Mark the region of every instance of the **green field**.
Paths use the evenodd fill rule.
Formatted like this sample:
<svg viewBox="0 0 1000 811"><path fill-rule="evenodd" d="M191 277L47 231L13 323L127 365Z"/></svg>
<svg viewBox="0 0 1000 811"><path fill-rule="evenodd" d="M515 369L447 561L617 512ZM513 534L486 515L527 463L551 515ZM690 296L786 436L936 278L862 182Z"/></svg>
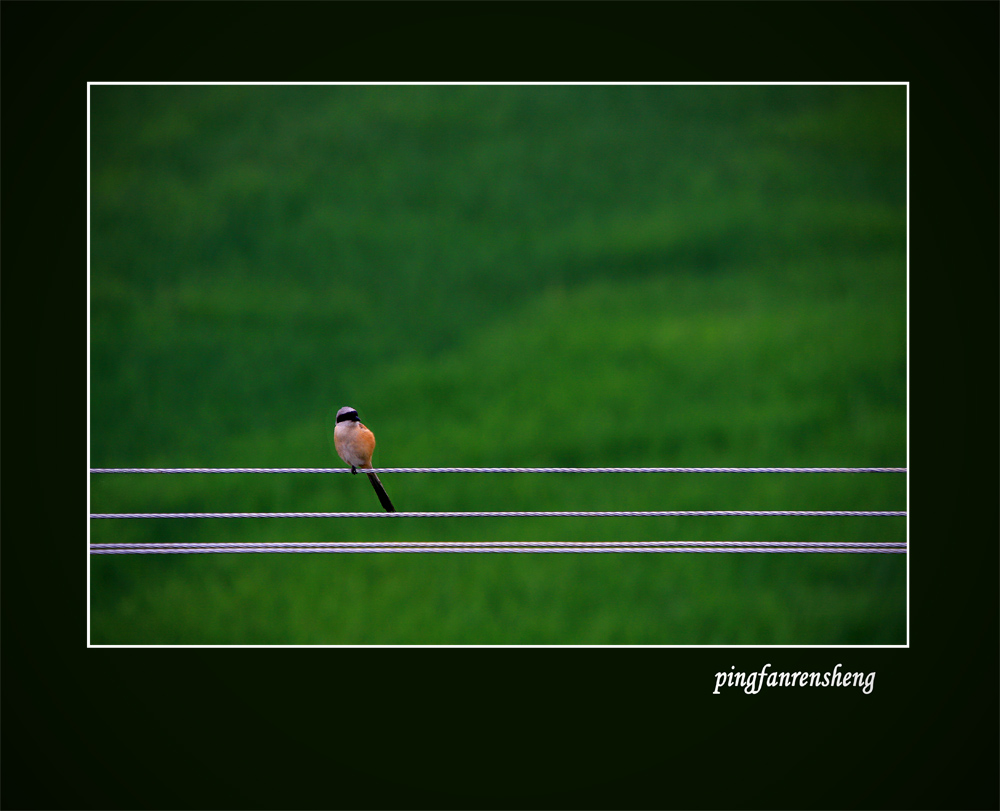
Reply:
<svg viewBox="0 0 1000 811"><path fill-rule="evenodd" d="M377 436L379 467L906 466L906 91L904 87L646 87L95 87L91 89L90 458L91 467L336 467L331 420L339 406L353 405ZM95 556L89 561L92 644L905 644L906 560L904 555L741 554ZM399 510L898 510L906 508L905 476L898 474L385 474L382 480ZM904 541L903 517L242 519L91 521L91 542L650 540ZM380 508L365 478L346 475L93 475L91 512L375 511Z"/></svg>

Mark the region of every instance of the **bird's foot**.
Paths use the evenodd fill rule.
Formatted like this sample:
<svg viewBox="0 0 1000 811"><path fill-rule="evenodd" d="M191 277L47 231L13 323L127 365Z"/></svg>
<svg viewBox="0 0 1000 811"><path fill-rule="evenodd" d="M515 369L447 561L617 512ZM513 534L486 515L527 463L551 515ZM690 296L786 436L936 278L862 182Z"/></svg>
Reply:
<svg viewBox="0 0 1000 811"><path fill-rule="evenodd" d="M357 474L357 470L355 465L352 465L351 467L351 471L353 475L356 475Z"/></svg>

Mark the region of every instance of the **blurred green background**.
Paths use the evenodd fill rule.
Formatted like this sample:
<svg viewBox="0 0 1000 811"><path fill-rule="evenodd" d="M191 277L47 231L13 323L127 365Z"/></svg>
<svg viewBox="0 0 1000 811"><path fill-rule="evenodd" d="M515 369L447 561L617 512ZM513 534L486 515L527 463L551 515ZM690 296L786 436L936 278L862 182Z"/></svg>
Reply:
<svg viewBox="0 0 1000 811"><path fill-rule="evenodd" d="M904 466L906 462L906 90L898 86L234 86L95 86L91 88L90 460L93 467L336 467L331 420L338 407L352 404L378 437L375 466ZM907 563L903 555L742 554L458 555L243 555L91 557L92 644L905 644ZM904 474L386 474L381 479L400 511L469 510L906 509ZM91 542L769 540L904 541L905 518L709 518L663 518L91 520ZM92 512L378 511L366 479L342 475L92 475Z"/></svg>

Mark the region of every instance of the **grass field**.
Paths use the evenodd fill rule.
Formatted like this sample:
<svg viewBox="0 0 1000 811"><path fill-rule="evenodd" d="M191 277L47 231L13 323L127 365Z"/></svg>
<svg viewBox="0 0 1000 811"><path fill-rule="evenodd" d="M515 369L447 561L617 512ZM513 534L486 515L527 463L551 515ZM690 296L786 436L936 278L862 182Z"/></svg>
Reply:
<svg viewBox="0 0 1000 811"><path fill-rule="evenodd" d="M331 417L349 403L378 436L376 466L906 466L906 100L904 87L325 87L95 86L91 92L91 467L335 467ZM258 555L98 556L90 559L92 644L466 643L593 644L903 644L906 640L906 561L903 555ZM382 481L401 511L469 510L906 509L905 476L898 474L386 474ZM91 521L92 542L490 540L905 540L904 518L711 518L310 519ZM379 504L364 478L339 475L94 475L91 511L373 511Z"/></svg>

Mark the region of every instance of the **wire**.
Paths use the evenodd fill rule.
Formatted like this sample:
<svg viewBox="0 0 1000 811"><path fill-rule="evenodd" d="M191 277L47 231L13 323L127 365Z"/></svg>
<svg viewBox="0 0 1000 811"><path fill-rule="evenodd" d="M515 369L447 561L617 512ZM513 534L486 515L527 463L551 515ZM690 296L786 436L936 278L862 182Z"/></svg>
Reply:
<svg viewBox="0 0 1000 811"><path fill-rule="evenodd" d="M538 546L573 547L624 547L628 546L707 547L711 546L730 547L888 547L903 548L907 542L826 542L792 541L642 541L629 542L609 541L592 542L556 541L500 541L478 542L426 541L408 541L404 542L269 542L254 543L248 542L221 543L195 542L160 543L144 542L92 544L101 548L133 548L137 546L196 547L209 545L223 547L267 546L272 547L331 547L344 546L441 547L486 546L509 547Z"/></svg>
<svg viewBox="0 0 1000 811"><path fill-rule="evenodd" d="M246 513L120 513L90 514L91 519L168 518L342 518L477 517L680 517L703 516L878 516L906 516L906 511L811 511L696 510L692 511L570 511L478 512L302 512L268 513L264 512Z"/></svg>
<svg viewBox="0 0 1000 811"><path fill-rule="evenodd" d="M378 468L371 471L378 473L902 473L907 472L907 468L787 468L772 467L750 468L695 468L673 467L629 468L462 468ZM350 473L350 468L91 468L89 473L144 473L167 474L196 473Z"/></svg>
<svg viewBox="0 0 1000 811"><path fill-rule="evenodd" d="M637 553L849 553L906 554L907 543L758 542L656 542L494 542L478 543L448 542L370 543L334 542L324 543L178 543L90 544L90 554L187 554L210 553Z"/></svg>

